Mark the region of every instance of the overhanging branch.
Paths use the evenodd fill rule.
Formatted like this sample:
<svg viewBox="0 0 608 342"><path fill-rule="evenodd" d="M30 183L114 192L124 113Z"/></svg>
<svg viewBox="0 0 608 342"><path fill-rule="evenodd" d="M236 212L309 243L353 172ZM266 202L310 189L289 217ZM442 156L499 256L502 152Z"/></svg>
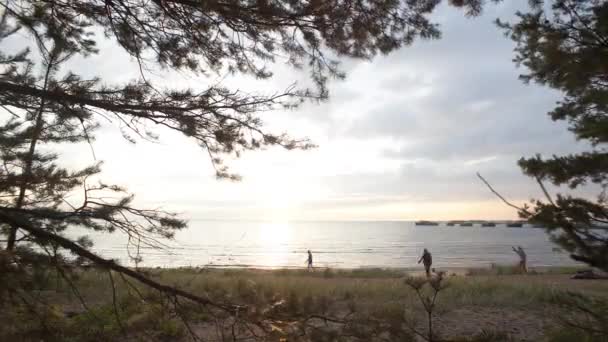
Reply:
<svg viewBox="0 0 608 342"><path fill-rule="evenodd" d="M159 283L138 272L118 264L111 260L103 258L82 247L74 242L64 237L33 226L28 221L23 219L19 219L0 211L0 221L4 222L11 225L16 225L33 236L43 240L51 241L77 255L87 259L99 266L108 270L112 270L125 275L136 280L141 283L169 295L185 298L200 304L217 308L231 313L244 309L237 305L217 303L213 301L179 289Z"/></svg>

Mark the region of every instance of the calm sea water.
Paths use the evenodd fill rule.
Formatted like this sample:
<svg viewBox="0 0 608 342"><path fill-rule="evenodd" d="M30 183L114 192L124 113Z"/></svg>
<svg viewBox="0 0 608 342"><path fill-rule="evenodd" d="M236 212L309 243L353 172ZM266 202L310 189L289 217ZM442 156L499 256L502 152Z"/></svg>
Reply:
<svg viewBox="0 0 608 342"><path fill-rule="evenodd" d="M193 221L188 230L180 231L166 250L140 249L144 266L154 267L205 266L272 268L285 267L304 267L308 248L313 251L315 266L339 268L374 267L414 267L424 247L432 252L435 267L453 267L488 266L492 263L508 264L517 263L517 256L510 247L520 245L527 251L530 266L559 266L576 265L567 255L556 249L543 229L531 228L508 228L500 225L491 228L473 227L449 227L442 225L435 227L415 226L413 222L305 222L271 223L231 221ZM104 256L119 259L124 265L132 265L127 252L127 246L125 238L109 234L93 236L96 251ZM131 255L135 253L135 248L130 248Z"/></svg>

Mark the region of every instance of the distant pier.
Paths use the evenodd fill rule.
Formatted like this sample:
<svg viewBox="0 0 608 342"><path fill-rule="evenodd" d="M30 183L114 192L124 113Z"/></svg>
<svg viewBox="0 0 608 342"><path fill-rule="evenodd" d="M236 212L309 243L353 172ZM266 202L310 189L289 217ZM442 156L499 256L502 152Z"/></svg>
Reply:
<svg viewBox="0 0 608 342"><path fill-rule="evenodd" d="M415 224L417 226L438 226L439 224L438 222L432 221L427 221L423 220L421 221L416 221Z"/></svg>
<svg viewBox="0 0 608 342"><path fill-rule="evenodd" d="M536 225L531 224L525 221L500 221L478 220L453 220L440 222L438 221L424 220L415 221L415 226L436 226L459 227L481 227L488 228L497 227L520 228L526 227L527 228L543 228L542 226Z"/></svg>

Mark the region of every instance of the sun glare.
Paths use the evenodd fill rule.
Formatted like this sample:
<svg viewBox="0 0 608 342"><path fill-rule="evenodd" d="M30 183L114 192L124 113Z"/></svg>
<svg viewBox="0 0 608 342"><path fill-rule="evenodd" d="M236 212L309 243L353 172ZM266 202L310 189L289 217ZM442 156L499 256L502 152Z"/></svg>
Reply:
<svg viewBox="0 0 608 342"><path fill-rule="evenodd" d="M259 243L265 251L262 257L265 260L260 260L263 264L274 268L284 266L287 264L289 252L289 244L291 236L291 230L289 224L286 222L272 222L268 223L262 223L259 228L259 236L258 234Z"/></svg>
<svg viewBox="0 0 608 342"><path fill-rule="evenodd" d="M261 224L259 232L259 237L260 243L265 245L274 247L279 246L285 244L289 241L290 235L290 230L288 222L273 222L271 223L265 223Z"/></svg>

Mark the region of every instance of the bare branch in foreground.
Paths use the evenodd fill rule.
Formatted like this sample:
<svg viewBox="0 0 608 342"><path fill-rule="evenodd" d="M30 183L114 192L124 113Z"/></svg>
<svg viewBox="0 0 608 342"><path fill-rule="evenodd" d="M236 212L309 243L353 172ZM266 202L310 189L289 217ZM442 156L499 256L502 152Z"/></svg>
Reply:
<svg viewBox="0 0 608 342"><path fill-rule="evenodd" d="M553 200L548 191L544 185L540 177L535 177L536 180L544 194L549 203L551 203L551 205L556 206L555 202Z"/></svg>
<svg viewBox="0 0 608 342"><path fill-rule="evenodd" d="M519 211L523 212L528 213L527 210L521 207L515 205L510 202L506 199L499 193L495 190L493 188L479 172L477 172L477 175L488 188L492 193L493 193L507 205Z"/></svg>
<svg viewBox="0 0 608 342"><path fill-rule="evenodd" d="M192 301L200 304L217 308L232 313L241 307L237 305L223 304L214 302L209 299L169 286L157 282L147 277L141 273L120 265L111 260L105 259L93 253L70 240L61 236L33 226L23 219L19 219L7 214L0 210L0 220L9 224L15 224L35 237L44 240L51 241L77 255L93 262L103 268L123 274L163 293L188 299Z"/></svg>

